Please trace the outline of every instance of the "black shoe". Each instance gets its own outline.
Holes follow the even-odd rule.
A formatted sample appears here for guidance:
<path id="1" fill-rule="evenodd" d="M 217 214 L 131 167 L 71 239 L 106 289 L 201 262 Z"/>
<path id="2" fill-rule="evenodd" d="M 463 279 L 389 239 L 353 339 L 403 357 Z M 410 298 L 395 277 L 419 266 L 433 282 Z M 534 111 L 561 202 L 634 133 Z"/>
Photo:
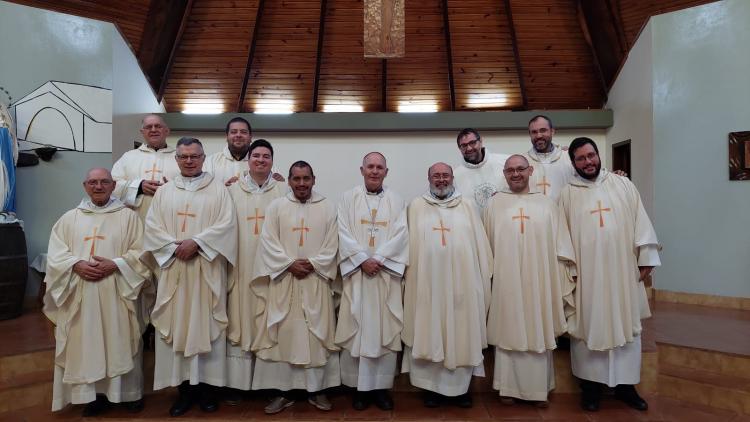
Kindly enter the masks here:
<path id="1" fill-rule="evenodd" d="M 392 399 L 386 390 L 376 390 L 373 392 L 374 396 L 374 402 L 377 407 L 382 410 L 386 411 L 393 410 L 394 404 Z"/>
<path id="2" fill-rule="evenodd" d="M 615 398 L 623 402 L 632 408 L 641 411 L 645 411 L 649 408 L 647 402 L 640 397 L 637 392 L 633 385 L 617 385 L 615 388 Z"/>
<path id="3" fill-rule="evenodd" d="M 141 412 L 144 408 L 144 402 L 143 398 L 137 400 L 123 403 L 126 410 L 130 413 L 137 413 Z"/>
<path id="4" fill-rule="evenodd" d="M 204 412 L 209 413 L 217 411 L 219 405 L 213 390 L 213 387 L 206 385 L 201 384 L 200 392 L 199 405 L 200 409 Z"/>
<path id="5" fill-rule="evenodd" d="M 353 396 L 352 407 L 356 410 L 360 411 L 364 410 L 369 407 L 370 401 L 370 397 L 368 396 L 368 392 L 359 391 L 355 391 Z"/>
<path id="6" fill-rule="evenodd" d="M 193 404 L 193 399 L 191 393 L 187 392 L 180 391 L 179 395 L 177 399 L 172 406 L 169 411 L 170 416 L 175 417 L 181 416 L 189 411 Z"/>
<path id="7" fill-rule="evenodd" d="M 110 407 L 110 403 L 105 396 L 101 395 L 96 395 L 96 399 L 93 401 L 86 404 L 82 412 L 82 417 L 93 417 L 98 415 L 106 411 Z"/>
<path id="8" fill-rule="evenodd" d="M 436 408 L 440 406 L 441 398 L 439 394 L 429 391 L 424 392 L 423 402 L 424 406 L 430 408 Z"/>
<path id="9" fill-rule="evenodd" d="M 602 391 L 601 392 L 602 385 L 591 381 L 581 380 L 581 387 L 582 391 L 581 400 L 581 408 L 587 411 L 594 412 L 599 410 Z"/>
<path id="10" fill-rule="evenodd" d="M 242 392 L 237 389 L 226 387 L 222 389 L 222 401 L 227 405 L 232 406 L 236 406 L 242 403 Z"/>
<path id="11" fill-rule="evenodd" d="M 471 396 L 468 392 L 463 394 L 456 397 L 456 404 L 458 407 L 465 408 L 471 408 L 473 405 L 473 401 Z"/>

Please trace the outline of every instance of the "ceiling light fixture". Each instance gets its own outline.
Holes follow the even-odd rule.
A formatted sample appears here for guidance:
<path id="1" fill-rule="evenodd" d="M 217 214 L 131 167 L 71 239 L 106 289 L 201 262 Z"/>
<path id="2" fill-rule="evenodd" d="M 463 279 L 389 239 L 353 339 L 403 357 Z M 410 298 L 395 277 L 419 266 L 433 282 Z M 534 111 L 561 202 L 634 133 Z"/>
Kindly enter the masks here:
<path id="1" fill-rule="evenodd" d="M 423 113 L 438 112 L 438 105 L 435 103 L 415 103 L 403 102 L 398 105 L 398 113 Z"/>
<path id="2" fill-rule="evenodd" d="M 336 112 L 363 112 L 364 110 L 362 105 L 354 104 L 325 104 L 322 111 L 327 113 Z"/>
<path id="3" fill-rule="evenodd" d="M 284 102 L 280 103 L 272 103 L 256 104 L 254 114 L 290 114 L 294 113 L 294 107 L 292 102 Z"/>
<path id="4" fill-rule="evenodd" d="M 203 103 L 201 104 L 187 104 L 182 111 L 183 114 L 220 114 L 224 112 L 224 104 L 207 104 Z"/>

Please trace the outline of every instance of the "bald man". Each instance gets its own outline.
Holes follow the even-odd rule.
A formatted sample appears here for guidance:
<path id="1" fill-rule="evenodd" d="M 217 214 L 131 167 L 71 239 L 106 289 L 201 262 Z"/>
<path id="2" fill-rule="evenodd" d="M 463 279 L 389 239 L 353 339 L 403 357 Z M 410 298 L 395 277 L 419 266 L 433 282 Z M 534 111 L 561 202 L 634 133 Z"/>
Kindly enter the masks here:
<path id="1" fill-rule="evenodd" d="M 89 171 L 82 185 L 87 195 L 77 207 L 65 213 L 54 225 L 49 241 L 44 313 L 55 325 L 56 346 L 54 372 L 52 410 L 57 411 L 69 404 L 87 404 L 83 410 L 83 416 L 94 416 L 106 410 L 110 403 L 126 402 L 127 409 L 136 412 L 143 408 L 142 395 L 143 387 L 141 334 L 144 327 L 138 318 L 135 301 L 145 280 L 150 277 L 149 270 L 139 262 L 142 246 L 143 226 L 137 214 L 111 195 L 116 185 L 109 171 L 101 167 Z"/>
<path id="2" fill-rule="evenodd" d="M 474 203 L 454 190 L 452 168 L 444 163 L 436 163 L 428 169 L 429 191 L 411 202 L 408 211 L 409 249 L 409 262 L 405 277 L 403 341 L 405 345 L 401 372 L 409 372 L 412 385 L 426 390 L 423 403 L 428 407 L 438 407 L 446 396 L 456 397 L 456 403 L 461 407 L 472 407 L 472 400 L 468 390 L 472 376 L 484 376 L 482 348 L 487 347 L 486 318 L 490 295 L 490 281 L 492 274 L 492 256 L 489 243 Z"/>
<path id="3" fill-rule="evenodd" d="M 399 195 L 383 185 L 388 169 L 385 157 L 380 152 L 372 152 L 364 156 L 360 170 L 364 183 L 344 193 L 338 208 L 339 264 L 343 280 L 343 289 L 335 340 L 342 349 L 340 358 L 342 383 L 356 389 L 352 406 L 358 410 L 364 410 L 372 402 L 382 410 L 392 410 L 393 402 L 386 390 L 392 388 L 397 365 L 397 352 L 401 350 L 401 331 L 403 323 L 402 291 L 402 278 L 408 259 L 408 237 L 405 204 Z"/>

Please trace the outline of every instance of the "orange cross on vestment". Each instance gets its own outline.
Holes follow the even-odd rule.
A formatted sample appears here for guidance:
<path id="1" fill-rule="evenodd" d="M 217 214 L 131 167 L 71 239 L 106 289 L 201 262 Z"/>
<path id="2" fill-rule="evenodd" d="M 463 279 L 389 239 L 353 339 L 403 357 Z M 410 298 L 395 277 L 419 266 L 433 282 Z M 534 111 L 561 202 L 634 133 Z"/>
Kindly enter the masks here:
<path id="1" fill-rule="evenodd" d="M 519 215 L 517 216 L 512 216 L 512 220 L 520 220 L 520 233 L 523 234 L 525 233 L 525 224 L 524 220 L 530 220 L 530 217 L 524 214 L 523 208 L 519 208 Z"/>
<path id="2" fill-rule="evenodd" d="M 259 214 L 259 209 L 255 207 L 255 215 L 253 216 L 248 216 L 246 221 L 250 221 L 255 220 L 254 230 L 254 234 L 257 235 L 259 234 L 259 220 L 264 220 L 265 216 Z"/>
<path id="3" fill-rule="evenodd" d="M 105 236 L 97 235 L 97 229 L 98 228 L 94 227 L 92 236 L 86 236 L 83 238 L 84 242 L 91 241 L 92 241 L 91 247 L 90 250 L 90 256 L 88 257 L 91 257 L 95 255 L 95 251 L 96 243 L 97 239 L 101 240 L 105 240 Z"/>
<path id="4" fill-rule="evenodd" d="M 186 204 L 185 211 L 183 212 L 178 211 L 177 215 L 179 216 L 183 216 L 184 217 L 181 228 L 181 232 L 185 232 L 187 219 L 189 217 L 196 217 L 196 214 L 188 212 L 189 208 L 189 204 Z"/>
<path id="5" fill-rule="evenodd" d="M 542 181 L 541 182 L 536 184 L 537 187 L 542 186 L 543 194 L 546 195 L 547 195 L 547 187 L 551 187 L 551 184 L 548 183 L 546 179 L 546 175 L 542 177 Z"/>
<path id="6" fill-rule="evenodd" d="M 360 223 L 364 225 L 369 224 L 370 226 L 370 232 L 369 247 L 375 247 L 375 227 L 377 226 L 386 227 L 388 223 L 385 221 L 376 221 L 377 209 L 373 209 L 371 212 L 371 220 L 361 219 Z"/>
<path id="7" fill-rule="evenodd" d="M 300 227 L 293 227 L 292 230 L 293 232 L 298 231 L 300 231 L 300 236 L 298 245 L 301 247 L 304 246 L 304 233 L 310 231 L 310 227 L 305 227 L 304 220 L 304 218 L 301 218 L 301 220 Z"/>
<path id="8" fill-rule="evenodd" d="M 151 177 L 150 179 L 151 181 L 155 181 L 156 180 L 155 175 L 157 173 L 162 173 L 162 171 L 157 169 L 156 162 L 154 162 L 151 169 L 144 172 L 147 174 L 151 173 Z"/>
<path id="9" fill-rule="evenodd" d="M 447 244 L 446 242 L 445 233 L 446 231 L 450 232 L 450 228 L 448 228 L 444 227 L 442 219 L 440 221 L 440 227 L 433 227 L 432 230 L 435 231 L 440 231 L 441 233 L 441 244 L 444 248 Z"/>
<path id="10" fill-rule="evenodd" d="M 592 214 L 598 213 L 599 215 L 599 228 L 604 227 L 603 211 L 604 212 L 610 212 L 613 210 L 610 208 L 602 208 L 601 201 L 602 200 L 597 200 L 597 209 L 589 212 Z"/>

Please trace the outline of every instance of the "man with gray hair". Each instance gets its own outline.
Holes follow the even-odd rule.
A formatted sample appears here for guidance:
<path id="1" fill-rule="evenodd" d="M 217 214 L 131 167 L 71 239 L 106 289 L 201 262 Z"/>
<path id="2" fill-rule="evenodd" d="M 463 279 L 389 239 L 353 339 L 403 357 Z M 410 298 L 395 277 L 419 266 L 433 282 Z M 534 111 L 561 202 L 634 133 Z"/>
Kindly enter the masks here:
<path id="1" fill-rule="evenodd" d="M 408 236 L 405 204 L 399 195 L 382 184 L 389 171 L 385 158 L 380 152 L 372 152 L 365 155 L 360 171 L 363 177 L 363 184 L 344 193 L 338 208 L 339 264 L 343 280 L 342 296 L 336 333 L 336 343 L 343 349 L 341 353 L 341 376 L 343 384 L 356 388 L 353 403 L 355 409 L 364 410 L 372 400 L 381 410 L 392 410 L 393 402 L 386 390 L 392 388 L 397 366 L 397 352 L 401 350 L 401 329 L 403 324 L 402 287 L 402 278 L 408 259 Z"/>
<path id="2" fill-rule="evenodd" d="M 136 214 L 111 195 L 116 185 L 109 171 L 102 168 L 93 168 L 87 174 L 82 186 L 88 196 L 75 208 L 65 213 L 55 224 L 50 235 L 45 282 L 44 313 L 55 325 L 56 350 L 55 354 L 52 411 L 60 410 L 68 404 L 86 403 L 82 416 L 94 416 L 104 411 L 112 403 L 125 403 L 128 411 L 137 412 L 143 408 L 143 385 L 141 336 L 144 326 L 139 319 L 134 304 L 145 281 L 150 278 L 150 271 L 139 261 L 142 245 L 143 225 Z"/>
<path id="3" fill-rule="evenodd" d="M 146 220 L 146 234 L 144 238 L 145 260 L 160 268 L 156 304 L 151 316 L 155 331 L 155 361 L 154 391 L 171 386 L 179 386 L 179 397 L 170 410 L 172 416 L 183 415 L 197 399 L 204 412 L 214 412 L 218 406 L 211 386 L 226 386 L 227 266 L 237 264 L 237 225 L 235 208 L 229 193 L 222 182 L 203 170 L 205 155 L 200 141 L 193 138 L 182 138 L 178 141 L 175 157 L 181 174 L 157 190 Z"/>
<path id="4" fill-rule="evenodd" d="M 436 163 L 428 169 L 429 192 L 413 200 L 408 208 L 409 262 L 405 277 L 403 341 L 405 345 L 401 372 L 409 372 L 412 385 L 427 390 L 423 403 L 428 407 L 438 407 L 444 396 L 458 397 L 457 404 L 462 407 L 472 407 L 472 401 L 468 388 L 473 375 L 484 376 L 482 348 L 487 347 L 486 319 L 490 295 L 490 281 L 492 274 L 492 255 L 487 237 L 473 201 L 466 199 L 454 189 L 452 168 L 444 163 Z"/>

